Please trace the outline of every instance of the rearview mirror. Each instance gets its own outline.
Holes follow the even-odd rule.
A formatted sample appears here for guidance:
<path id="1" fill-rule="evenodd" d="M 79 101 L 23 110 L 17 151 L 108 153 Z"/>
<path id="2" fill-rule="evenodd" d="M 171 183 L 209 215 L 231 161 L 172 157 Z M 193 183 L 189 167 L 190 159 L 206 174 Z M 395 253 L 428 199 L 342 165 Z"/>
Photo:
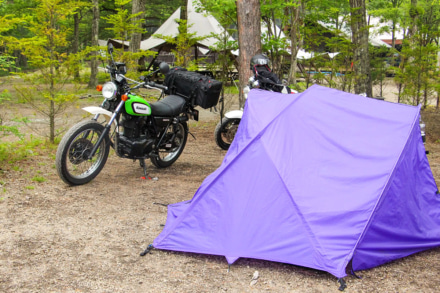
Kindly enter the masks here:
<path id="1" fill-rule="evenodd" d="M 167 74 L 169 71 L 169 65 L 165 62 L 161 62 L 159 66 L 160 72 L 163 74 Z"/>
<path id="2" fill-rule="evenodd" d="M 108 47 L 108 53 L 111 54 L 113 53 L 113 48 L 114 48 L 111 42 L 110 44 L 109 42 Z"/>

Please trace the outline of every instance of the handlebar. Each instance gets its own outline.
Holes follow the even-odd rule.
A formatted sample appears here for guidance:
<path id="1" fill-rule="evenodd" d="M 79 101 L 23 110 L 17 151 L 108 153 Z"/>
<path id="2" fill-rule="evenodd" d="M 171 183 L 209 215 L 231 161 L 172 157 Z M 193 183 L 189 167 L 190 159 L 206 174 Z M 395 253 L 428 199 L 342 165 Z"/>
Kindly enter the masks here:
<path id="1" fill-rule="evenodd" d="M 153 87 L 166 91 L 168 90 L 168 87 L 166 86 L 161 85 L 151 81 L 147 82 L 145 82 L 145 84 L 146 86 Z"/>

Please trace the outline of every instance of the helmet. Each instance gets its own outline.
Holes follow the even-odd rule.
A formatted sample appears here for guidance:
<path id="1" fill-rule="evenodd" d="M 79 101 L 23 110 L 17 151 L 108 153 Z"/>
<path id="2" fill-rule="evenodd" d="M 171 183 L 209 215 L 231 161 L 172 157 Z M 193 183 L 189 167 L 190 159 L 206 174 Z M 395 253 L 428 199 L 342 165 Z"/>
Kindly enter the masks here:
<path id="1" fill-rule="evenodd" d="M 270 62 L 270 60 L 266 55 L 262 54 L 257 54 L 251 58 L 250 65 L 250 69 L 253 70 L 255 66 L 269 66 Z"/>

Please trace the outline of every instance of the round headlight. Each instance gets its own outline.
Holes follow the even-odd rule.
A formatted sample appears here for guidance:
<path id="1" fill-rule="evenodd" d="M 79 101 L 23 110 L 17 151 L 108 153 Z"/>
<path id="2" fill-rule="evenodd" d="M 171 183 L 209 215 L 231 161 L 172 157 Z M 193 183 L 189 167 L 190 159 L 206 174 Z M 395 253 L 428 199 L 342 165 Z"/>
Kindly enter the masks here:
<path id="1" fill-rule="evenodd" d="M 112 82 L 108 82 L 103 85 L 102 94 L 107 100 L 112 100 L 116 98 L 117 86 Z"/>

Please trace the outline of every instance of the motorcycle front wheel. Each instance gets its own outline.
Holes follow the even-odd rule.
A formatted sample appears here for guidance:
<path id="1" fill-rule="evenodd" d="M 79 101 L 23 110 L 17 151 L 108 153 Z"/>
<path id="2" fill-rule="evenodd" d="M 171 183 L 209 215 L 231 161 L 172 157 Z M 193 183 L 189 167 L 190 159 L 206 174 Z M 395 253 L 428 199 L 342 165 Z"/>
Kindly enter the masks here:
<path id="1" fill-rule="evenodd" d="M 234 138 L 241 120 L 240 118 L 230 118 L 224 117 L 222 121 L 218 123 L 215 129 L 214 135 L 215 139 L 216 142 L 219 147 L 225 150 L 228 150 Z"/>
<path id="2" fill-rule="evenodd" d="M 56 155 L 56 166 L 58 174 L 63 181 L 70 185 L 80 185 L 88 183 L 98 175 L 106 163 L 109 154 L 110 142 L 107 136 L 102 141 L 97 150 L 94 156 L 90 159 L 87 158 L 104 130 L 104 126 L 93 120 L 88 120 L 75 125 L 65 134 L 58 147 Z"/>
<path id="3" fill-rule="evenodd" d="M 165 168 L 171 166 L 180 156 L 183 151 L 186 144 L 188 134 L 188 130 L 186 122 L 181 122 L 176 126 L 177 128 L 174 133 L 171 127 L 166 135 L 170 137 L 174 137 L 172 141 L 168 141 L 165 143 L 165 147 L 160 147 L 158 153 L 150 158 L 152 163 L 158 168 Z M 167 148 L 166 144 L 171 144 L 172 146 L 171 148 Z"/>

